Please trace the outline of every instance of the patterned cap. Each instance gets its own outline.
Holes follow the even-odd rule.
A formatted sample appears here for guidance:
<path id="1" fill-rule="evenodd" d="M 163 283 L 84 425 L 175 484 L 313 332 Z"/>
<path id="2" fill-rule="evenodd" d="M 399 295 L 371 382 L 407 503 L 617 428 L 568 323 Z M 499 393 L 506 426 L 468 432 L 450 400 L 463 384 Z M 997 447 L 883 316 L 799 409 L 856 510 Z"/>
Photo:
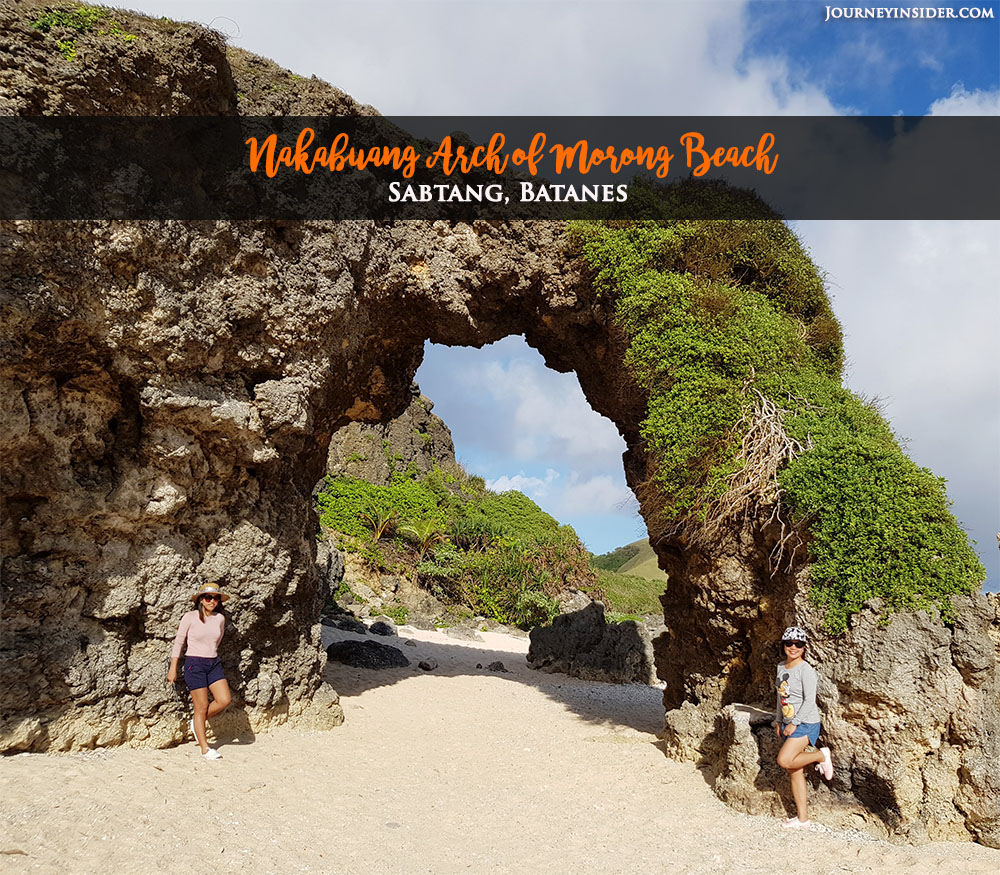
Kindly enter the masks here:
<path id="1" fill-rule="evenodd" d="M 805 631 L 799 627 L 791 626 L 786 628 L 782 636 L 782 641 L 807 641 L 808 637 Z"/>

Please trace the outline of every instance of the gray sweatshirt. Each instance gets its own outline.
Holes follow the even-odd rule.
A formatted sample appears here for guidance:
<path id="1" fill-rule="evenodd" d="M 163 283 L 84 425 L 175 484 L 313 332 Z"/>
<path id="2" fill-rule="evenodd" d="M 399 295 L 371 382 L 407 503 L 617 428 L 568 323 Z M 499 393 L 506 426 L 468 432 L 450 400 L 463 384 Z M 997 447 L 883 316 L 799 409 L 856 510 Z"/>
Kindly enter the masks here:
<path id="1" fill-rule="evenodd" d="M 816 703 L 816 694 L 818 678 L 816 671 L 811 665 L 804 661 L 792 668 L 788 668 L 782 663 L 777 666 L 776 682 L 777 692 L 777 720 L 779 724 L 821 723 L 821 716 Z"/>

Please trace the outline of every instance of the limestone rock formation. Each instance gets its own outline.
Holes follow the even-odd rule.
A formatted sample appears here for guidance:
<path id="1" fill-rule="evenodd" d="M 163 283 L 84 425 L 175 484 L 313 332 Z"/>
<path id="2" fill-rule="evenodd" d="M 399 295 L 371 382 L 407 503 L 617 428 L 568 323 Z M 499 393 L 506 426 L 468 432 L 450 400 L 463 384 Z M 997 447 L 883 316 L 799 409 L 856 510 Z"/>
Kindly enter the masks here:
<path id="1" fill-rule="evenodd" d="M 170 643 L 189 594 L 205 580 L 218 580 L 235 596 L 222 656 L 236 693 L 230 718 L 258 731 L 280 721 L 327 727 L 342 719 L 335 693 L 324 684 L 319 615 L 337 559 L 329 553 L 317 573 L 317 525 L 310 496 L 325 467 L 331 434 L 350 422 L 384 423 L 405 410 L 425 341 L 477 347 L 522 332 L 556 371 L 575 371 L 591 406 L 617 424 L 628 446 L 623 462 L 671 584 L 663 600 L 667 630 L 655 643 L 657 674 L 666 681 L 667 739 L 675 754 L 719 760 L 719 793 L 748 810 L 771 809 L 767 791 L 785 780 L 769 772 L 766 732 L 718 714 L 731 703 L 768 704 L 775 640 L 791 620 L 813 633 L 812 657 L 824 678 L 821 700 L 838 775 L 819 806 L 843 805 L 886 833 L 975 839 L 1000 848 L 997 655 L 1000 633 L 996 598 L 957 599 L 954 623 L 921 614 L 897 616 L 883 629 L 879 605 L 868 606 L 842 638 L 828 639 L 807 599 L 809 570 L 803 561 L 772 575 L 768 559 L 781 533 L 761 517 L 724 532 L 710 548 L 693 549 L 658 523 L 654 471 L 639 428 L 649 399 L 625 366 L 623 340 L 559 223 L 22 221 L 0 224 L 0 452 L 2 467 L 3 634 L 0 638 L 0 750 L 61 750 L 116 744 L 165 746 L 185 738 L 186 704 L 164 680 Z M 227 47 L 209 30 L 114 12 L 136 38 L 125 45 L 110 34 L 79 33 L 77 61 L 61 57 L 54 38 L 31 26 L 38 5 L 8 2 L 1 13 L 0 111 L 10 114 L 166 114 L 370 112 L 338 91 Z M 754 737 L 765 767 L 752 779 Z"/>
<path id="2" fill-rule="evenodd" d="M 654 642 L 658 670 L 675 678 L 678 667 L 686 667 L 686 697 L 668 682 L 664 738 L 668 754 L 705 763 L 719 797 L 747 813 L 782 814 L 793 811 L 787 775 L 774 764 L 780 744 L 770 724 L 774 716 L 773 674 L 781 630 L 794 619 L 811 634 L 808 659 L 821 676 L 817 700 L 823 715 L 822 742 L 833 750 L 835 777 L 829 784 L 811 779 L 810 806 L 823 823 L 867 828 L 878 836 L 905 835 L 915 840 L 962 840 L 970 835 L 993 847 L 1000 847 L 1000 734 L 996 732 L 1000 682 L 997 656 L 1000 600 L 996 595 L 955 598 L 956 622 L 950 626 L 923 612 L 893 615 L 886 626 L 884 607 L 875 599 L 853 618 L 847 634 L 833 638 L 822 633 L 821 621 L 800 590 L 781 604 L 781 593 L 757 589 L 758 608 L 724 587 L 695 601 L 696 625 L 686 627 L 697 636 L 688 642 L 670 608 L 679 609 L 680 598 L 669 590 L 663 598 L 668 632 Z M 712 662 L 713 653 L 727 660 L 720 665 Z"/>
<path id="3" fill-rule="evenodd" d="M 654 670 L 652 644 L 644 625 L 633 621 L 611 624 L 605 621 L 603 604 L 593 602 L 583 609 L 557 616 L 550 626 L 533 628 L 529 634 L 530 644 L 527 660 L 530 667 L 543 671 L 558 672 L 585 679 L 613 683 L 632 683 L 651 684 L 657 681 Z"/>
<path id="4" fill-rule="evenodd" d="M 432 413 L 433 402 L 421 394 L 418 386 L 414 383 L 410 389 L 411 401 L 401 415 L 386 423 L 352 422 L 335 432 L 331 441 L 326 469 L 332 474 L 343 474 L 381 485 L 389 484 L 393 471 L 413 470 L 419 475 L 427 474 L 437 466 L 448 472 L 456 466 L 454 445 L 450 430 L 441 418 Z"/>

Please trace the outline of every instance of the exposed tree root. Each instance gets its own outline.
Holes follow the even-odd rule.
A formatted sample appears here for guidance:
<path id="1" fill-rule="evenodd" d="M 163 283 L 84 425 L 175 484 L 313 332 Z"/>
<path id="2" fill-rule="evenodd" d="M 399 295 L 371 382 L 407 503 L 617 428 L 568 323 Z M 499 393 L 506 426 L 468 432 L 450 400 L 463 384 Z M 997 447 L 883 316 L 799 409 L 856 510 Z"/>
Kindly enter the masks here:
<path id="1" fill-rule="evenodd" d="M 726 529 L 738 520 L 745 526 L 753 516 L 768 514 L 766 524 L 777 523 L 780 527 L 779 537 L 768 559 L 772 576 L 780 569 L 787 555 L 786 570 L 791 568 L 798 550 L 804 543 L 798 529 L 788 520 L 783 512 L 778 476 L 779 469 L 812 446 L 811 440 L 804 445 L 787 434 L 782 420 L 787 412 L 752 385 L 752 377 L 744 386 L 744 393 L 753 400 L 734 430 L 742 434 L 739 468 L 729 476 L 726 490 L 722 495 L 699 502 L 679 524 L 674 533 L 685 535 L 688 546 L 707 548 L 718 542 Z M 808 402 L 790 396 L 789 401 L 800 407 Z"/>

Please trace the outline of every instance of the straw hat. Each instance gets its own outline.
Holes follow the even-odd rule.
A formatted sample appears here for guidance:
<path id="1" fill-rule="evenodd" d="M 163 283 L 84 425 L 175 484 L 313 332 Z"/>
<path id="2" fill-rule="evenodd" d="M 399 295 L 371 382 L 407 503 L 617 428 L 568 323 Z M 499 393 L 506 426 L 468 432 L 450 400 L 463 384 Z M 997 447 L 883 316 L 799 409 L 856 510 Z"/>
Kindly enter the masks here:
<path id="1" fill-rule="evenodd" d="M 207 594 L 215 594 L 220 596 L 222 602 L 225 602 L 231 597 L 227 594 L 223 593 L 215 583 L 209 583 L 204 585 L 191 597 L 193 602 L 197 603 L 200 597 Z"/>

